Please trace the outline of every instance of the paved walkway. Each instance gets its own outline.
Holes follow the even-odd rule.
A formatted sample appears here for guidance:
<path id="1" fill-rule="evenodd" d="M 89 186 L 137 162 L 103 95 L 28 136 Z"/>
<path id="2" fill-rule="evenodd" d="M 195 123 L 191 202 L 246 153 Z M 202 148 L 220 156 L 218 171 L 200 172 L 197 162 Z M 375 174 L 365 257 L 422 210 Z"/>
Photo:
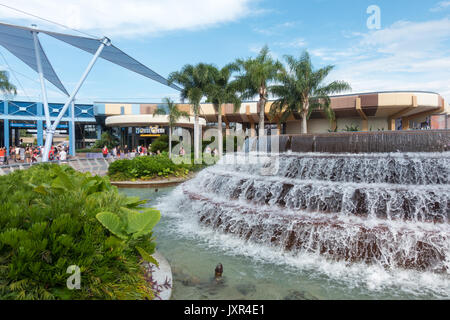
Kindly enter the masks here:
<path id="1" fill-rule="evenodd" d="M 76 170 L 82 172 L 90 172 L 97 175 L 106 175 L 108 168 L 109 164 L 117 160 L 111 157 L 110 157 L 105 159 L 103 158 L 90 158 L 86 159 L 80 158 L 71 159 L 66 161 L 52 161 L 49 163 L 62 164 L 66 164 L 70 166 Z M 39 162 L 34 164 L 20 163 L 16 163 L 4 166 L 0 166 L 0 175 L 5 175 L 16 170 L 22 170 L 30 168 L 31 166 L 39 164 Z"/>

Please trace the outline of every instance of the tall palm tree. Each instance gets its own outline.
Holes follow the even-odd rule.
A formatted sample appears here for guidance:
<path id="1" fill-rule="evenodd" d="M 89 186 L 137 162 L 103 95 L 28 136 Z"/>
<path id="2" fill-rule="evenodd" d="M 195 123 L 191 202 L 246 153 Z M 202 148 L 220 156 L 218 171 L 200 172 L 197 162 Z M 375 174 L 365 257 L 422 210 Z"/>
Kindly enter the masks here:
<path id="1" fill-rule="evenodd" d="M 241 105 L 241 100 L 238 96 L 235 88 L 230 80 L 232 73 L 238 70 L 235 64 L 229 64 L 219 70 L 214 67 L 213 71 L 214 75 L 213 82 L 206 89 L 207 101 L 212 103 L 218 115 L 218 119 L 217 123 L 218 127 L 218 144 L 219 156 L 222 156 L 223 152 L 223 143 L 222 120 L 222 106 L 226 103 L 232 103 L 234 106 L 234 111 L 238 110 Z"/>
<path id="2" fill-rule="evenodd" d="M 187 99 L 192 105 L 195 119 L 194 124 L 194 160 L 199 160 L 199 123 L 200 101 L 205 95 L 207 86 L 213 82 L 213 69 L 211 64 L 200 63 L 194 66 L 187 63 L 180 71 L 171 73 L 168 78 L 169 85 L 175 82 L 183 86 L 180 96 L 183 101 Z"/>
<path id="3" fill-rule="evenodd" d="M 324 80 L 334 68 L 332 64 L 317 70 L 313 68 L 309 54 L 306 50 L 298 59 L 288 55 L 284 57 L 289 69 L 280 73 L 278 77 L 280 84 L 271 86 L 270 92 L 279 98 L 271 105 L 271 115 L 277 114 L 281 113 L 281 121 L 283 122 L 291 115 L 298 112 L 302 118 L 302 132 L 307 134 L 307 121 L 314 110 L 321 110 L 331 122 L 335 118 L 334 112 L 331 108 L 329 95 L 351 90 L 351 86 L 346 81 L 334 81 L 328 84 L 323 84 Z"/>
<path id="4" fill-rule="evenodd" d="M 16 87 L 12 84 L 9 81 L 8 73 L 5 71 L 0 71 L 0 91 L 4 93 L 7 93 L 16 95 L 17 93 Z"/>
<path id="5" fill-rule="evenodd" d="M 259 55 L 255 58 L 250 58 L 246 60 L 238 59 L 235 64 L 240 68 L 241 74 L 237 76 L 234 84 L 238 90 L 242 93 L 241 98 L 244 99 L 252 99 L 257 95 L 259 98 L 258 104 L 259 116 L 259 135 L 260 137 L 264 136 L 264 127 L 265 105 L 268 99 L 268 93 L 269 83 L 277 78 L 278 73 L 284 68 L 279 61 L 275 61 L 269 54 L 269 49 L 267 45 L 261 49 Z"/>
<path id="6" fill-rule="evenodd" d="M 189 120 L 189 115 L 187 112 L 181 111 L 179 110 L 178 105 L 177 105 L 169 98 L 164 98 L 163 101 L 167 106 L 167 111 L 163 108 L 158 107 L 154 112 L 153 115 L 168 115 L 169 137 L 169 158 L 172 158 L 172 138 L 173 128 L 180 119 L 180 118 L 185 117 Z"/>

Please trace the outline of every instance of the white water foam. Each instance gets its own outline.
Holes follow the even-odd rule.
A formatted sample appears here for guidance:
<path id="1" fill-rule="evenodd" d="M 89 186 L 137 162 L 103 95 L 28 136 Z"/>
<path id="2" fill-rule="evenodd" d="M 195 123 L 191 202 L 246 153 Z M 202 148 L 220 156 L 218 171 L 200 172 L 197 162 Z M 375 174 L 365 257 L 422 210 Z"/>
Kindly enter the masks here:
<path id="1" fill-rule="evenodd" d="M 364 263 L 348 263 L 340 261 L 331 261 L 320 255 L 301 252 L 295 254 L 284 252 L 272 247 L 258 243 L 253 243 L 229 234 L 224 233 L 199 224 L 198 217 L 195 213 L 187 211 L 185 204 L 189 202 L 180 185 L 171 194 L 161 199 L 156 207 L 166 216 L 171 218 L 171 231 L 176 237 L 193 239 L 198 241 L 199 245 L 218 250 L 227 255 L 248 257 L 256 261 L 278 265 L 285 268 L 287 272 L 298 273 L 319 281 L 332 281 L 333 285 L 359 289 L 377 293 L 387 292 L 390 296 L 401 298 L 406 295 L 413 296 L 420 298 L 424 296 L 447 300 L 450 296 L 450 276 L 446 274 L 438 274 L 430 272 L 422 272 L 413 270 L 397 269 L 388 270 L 378 265 L 368 265 Z"/>
<path id="2" fill-rule="evenodd" d="M 196 240 L 203 246 L 221 250 L 224 254 L 248 257 L 257 261 L 284 266 L 287 272 L 299 273 L 312 279 L 329 281 L 331 285 L 382 293 L 395 297 L 413 296 L 418 297 L 450 298 L 450 226 L 448 222 L 450 194 L 448 179 L 450 152 L 418 154 L 368 154 L 348 155 L 287 153 L 282 155 L 240 154 L 226 155 L 218 164 L 199 173 L 196 178 L 178 187 L 158 204 L 158 208 L 171 219 L 174 234 Z M 356 246 L 353 238 L 360 234 L 355 226 L 361 226 L 368 234 L 370 241 L 365 243 L 375 243 L 381 254 L 369 259 L 372 263 L 357 262 L 345 259 L 331 259 L 312 246 L 320 242 L 336 252 Z M 284 250 L 279 242 L 271 246 L 271 227 L 281 234 L 278 240 L 286 243 L 295 231 L 299 237 L 310 234 L 311 244 L 303 238 L 299 250 Z M 424 271 L 396 267 L 398 260 L 407 259 L 425 267 Z M 303 224 L 305 230 L 292 230 L 296 224 L 289 219 L 317 222 L 322 229 Z M 343 158 L 346 167 L 334 181 L 330 180 Z M 433 214 L 440 217 L 439 223 L 427 221 Z M 383 174 L 383 163 L 389 161 L 391 167 Z M 363 216 L 359 215 L 361 207 L 369 213 Z M 419 250 L 426 250 L 421 258 Z M 379 216 L 385 210 L 384 219 Z M 321 171 L 317 166 L 327 168 Z M 367 171 L 362 164 L 370 167 Z"/>

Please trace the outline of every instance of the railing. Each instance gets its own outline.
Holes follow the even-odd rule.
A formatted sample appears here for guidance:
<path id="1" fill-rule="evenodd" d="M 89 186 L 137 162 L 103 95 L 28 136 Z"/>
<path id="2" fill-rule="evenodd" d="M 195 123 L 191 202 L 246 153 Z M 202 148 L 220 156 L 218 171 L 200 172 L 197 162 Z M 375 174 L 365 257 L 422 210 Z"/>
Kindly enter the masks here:
<path id="1" fill-rule="evenodd" d="M 97 175 L 105 175 L 108 169 L 110 163 L 120 159 L 132 158 L 130 155 L 129 157 L 113 158 L 115 157 L 99 158 L 87 158 L 89 159 L 81 158 L 69 159 L 64 161 L 58 160 L 53 161 L 49 161 L 48 163 L 61 164 L 66 164 L 70 166 L 74 169 L 81 172 L 90 172 Z M 22 170 L 27 169 L 33 166 L 41 163 L 42 162 L 31 163 L 16 163 L 8 165 L 0 166 L 0 175 L 5 175 L 17 170 Z"/>

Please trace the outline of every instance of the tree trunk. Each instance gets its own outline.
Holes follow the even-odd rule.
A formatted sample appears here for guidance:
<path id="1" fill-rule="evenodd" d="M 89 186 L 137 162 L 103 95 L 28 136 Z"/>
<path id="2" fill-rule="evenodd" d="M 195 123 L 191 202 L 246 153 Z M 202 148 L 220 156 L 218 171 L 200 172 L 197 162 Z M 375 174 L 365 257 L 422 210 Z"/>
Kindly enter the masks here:
<path id="1" fill-rule="evenodd" d="M 218 145 L 219 157 L 222 157 L 223 153 L 223 136 L 222 125 L 222 121 L 221 108 L 219 108 L 218 117 Z"/>
<path id="2" fill-rule="evenodd" d="M 302 132 L 303 134 L 307 134 L 307 115 L 304 111 L 302 115 Z"/>
<path id="3" fill-rule="evenodd" d="M 302 132 L 303 134 L 307 134 L 307 117 L 309 109 L 309 101 L 307 97 L 306 99 L 306 103 L 304 107 L 304 109 L 302 113 Z"/>
<path id="4" fill-rule="evenodd" d="M 198 114 L 195 114 L 194 129 L 194 157 L 195 163 L 197 163 L 199 159 L 199 118 Z"/>
<path id="5" fill-rule="evenodd" d="M 169 128 L 169 159 L 173 158 L 172 157 L 172 129 L 174 128 L 170 127 Z"/>
<path id="6" fill-rule="evenodd" d="M 264 98 L 260 98 L 259 103 L 260 112 L 259 113 L 259 137 L 265 136 L 264 135 L 264 127 L 265 109 L 265 100 Z"/>

